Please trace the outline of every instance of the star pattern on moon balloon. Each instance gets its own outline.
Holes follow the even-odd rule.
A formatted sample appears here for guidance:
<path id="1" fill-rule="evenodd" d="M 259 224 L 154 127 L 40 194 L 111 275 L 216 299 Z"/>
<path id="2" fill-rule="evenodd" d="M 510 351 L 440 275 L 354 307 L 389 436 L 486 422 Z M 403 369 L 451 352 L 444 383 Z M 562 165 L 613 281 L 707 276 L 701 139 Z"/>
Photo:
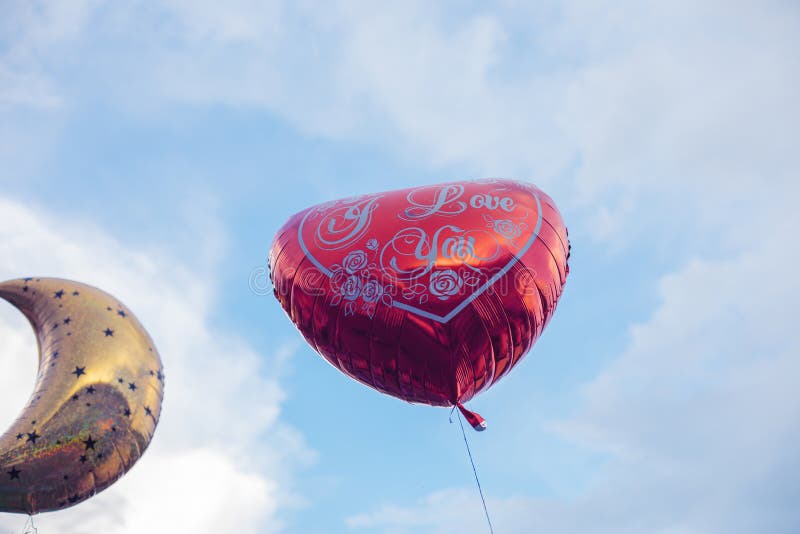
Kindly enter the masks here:
<path id="1" fill-rule="evenodd" d="M 37 335 L 39 350 L 39 368 L 33 393 L 17 419 L 0 438 L 0 512 L 33 513 L 56 510 L 77 504 L 108 487 L 130 469 L 150 443 L 160 415 L 164 388 L 164 373 L 160 358 L 150 337 L 130 310 L 109 294 L 88 285 L 66 280 L 47 278 L 27 278 L 0 283 L 0 296 L 25 314 Z"/>

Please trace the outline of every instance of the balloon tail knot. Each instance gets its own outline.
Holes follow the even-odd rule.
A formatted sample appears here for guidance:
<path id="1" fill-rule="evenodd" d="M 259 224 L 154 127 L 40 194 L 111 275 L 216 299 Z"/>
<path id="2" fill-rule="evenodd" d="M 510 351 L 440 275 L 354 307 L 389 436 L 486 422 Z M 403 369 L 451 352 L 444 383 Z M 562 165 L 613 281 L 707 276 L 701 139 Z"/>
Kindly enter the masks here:
<path id="1" fill-rule="evenodd" d="M 469 424 L 477 431 L 482 431 L 486 430 L 487 426 L 485 419 L 477 413 L 466 409 L 460 402 L 455 405 L 463 415 Z"/>

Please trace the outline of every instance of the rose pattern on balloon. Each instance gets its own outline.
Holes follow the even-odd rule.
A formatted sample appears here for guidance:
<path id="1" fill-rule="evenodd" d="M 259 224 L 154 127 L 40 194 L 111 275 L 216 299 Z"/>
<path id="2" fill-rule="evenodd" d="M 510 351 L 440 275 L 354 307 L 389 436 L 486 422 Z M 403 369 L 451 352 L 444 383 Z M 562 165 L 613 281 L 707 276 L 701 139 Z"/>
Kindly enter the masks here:
<path id="1" fill-rule="evenodd" d="M 361 295 L 365 303 L 365 305 L 375 303 L 384 295 L 384 289 L 376 279 L 370 279 L 363 285 Z"/>
<path id="2" fill-rule="evenodd" d="M 495 219 L 490 215 L 484 215 L 484 218 L 487 222 L 487 226 L 502 237 L 509 244 L 516 245 L 515 240 L 520 237 L 527 228 L 527 224 L 523 223 L 517 223 L 509 219 Z"/>
<path id="3" fill-rule="evenodd" d="M 364 250 L 357 249 L 347 253 L 340 264 L 334 264 L 331 269 L 333 275 L 330 280 L 331 287 L 335 293 L 329 305 L 338 306 L 344 302 L 345 317 L 353 315 L 361 304 L 360 309 L 372 319 L 378 302 L 381 301 L 390 306 L 392 305 L 392 299 L 388 290 L 379 282 L 375 273 L 376 265 Z M 366 247 L 373 255 L 378 246 L 378 242 L 374 238 L 369 240 Z"/>
<path id="4" fill-rule="evenodd" d="M 431 273 L 429 289 L 431 294 L 437 297 L 441 300 L 446 300 L 460 291 L 465 284 L 457 272 L 451 269 L 446 270 Z"/>
<path id="5" fill-rule="evenodd" d="M 361 249 L 349 252 L 342 261 L 342 266 L 348 274 L 354 274 L 367 266 L 368 260 L 366 253 Z"/>
<path id="6" fill-rule="evenodd" d="M 340 294 L 344 300 L 355 301 L 360 295 L 362 287 L 361 278 L 357 275 L 349 275 L 347 278 L 341 288 Z"/>

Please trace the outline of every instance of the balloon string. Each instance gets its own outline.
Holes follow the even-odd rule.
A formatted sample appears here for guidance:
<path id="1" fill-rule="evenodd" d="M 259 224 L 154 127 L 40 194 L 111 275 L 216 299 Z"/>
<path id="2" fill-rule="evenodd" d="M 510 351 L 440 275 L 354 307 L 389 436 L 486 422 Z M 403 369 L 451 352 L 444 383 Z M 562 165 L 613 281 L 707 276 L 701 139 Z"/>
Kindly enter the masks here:
<path id="1" fill-rule="evenodd" d="M 460 410 L 457 414 L 463 437 L 466 447 L 473 472 L 480 496 L 489 528 L 491 534 L 495 534 L 493 528 L 488 510 L 475 465 L 470 449 L 460 412 Z M 452 416 L 452 410 L 450 415 Z"/>
<path id="2" fill-rule="evenodd" d="M 33 516 L 29 516 L 23 528 L 22 534 L 38 534 L 38 528 L 34 525 Z"/>

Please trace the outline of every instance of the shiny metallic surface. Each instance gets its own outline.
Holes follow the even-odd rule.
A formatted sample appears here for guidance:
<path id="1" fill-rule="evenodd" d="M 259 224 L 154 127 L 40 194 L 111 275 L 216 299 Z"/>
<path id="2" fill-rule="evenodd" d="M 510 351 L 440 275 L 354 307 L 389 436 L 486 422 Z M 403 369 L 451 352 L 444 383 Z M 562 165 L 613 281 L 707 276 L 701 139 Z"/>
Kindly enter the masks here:
<path id="1" fill-rule="evenodd" d="M 25 314 L 37 335 L 39 350 L 39 369 L 33 393 L 18 418 L 0 438 L 0 512 L 35 513 L 60 509 L 79 503 L 112 484 L 138 460 L 150 442 L 161 411 L 164 377 L 160 358 L 150 337 L 129 309 L 110 295 L 90 286 L 67 280 L 44 278 L 27 278 L 0 283 L 0 296 Z"/>
<path id="2" fill-rule="evenodd" d="M 268 260 L 276 298 L 310 345 L 337 369 L 363 384 L 406 401 L 441 406 L 464 403 L 505 376 L 532 347 L 554 312 L 568 275 L 569 242 L 566 228 L 552 199 L 531 184 L 508 180 L 457 182 L 367 195 L 315 205 L 291 217 L 276 235 Z"/>

